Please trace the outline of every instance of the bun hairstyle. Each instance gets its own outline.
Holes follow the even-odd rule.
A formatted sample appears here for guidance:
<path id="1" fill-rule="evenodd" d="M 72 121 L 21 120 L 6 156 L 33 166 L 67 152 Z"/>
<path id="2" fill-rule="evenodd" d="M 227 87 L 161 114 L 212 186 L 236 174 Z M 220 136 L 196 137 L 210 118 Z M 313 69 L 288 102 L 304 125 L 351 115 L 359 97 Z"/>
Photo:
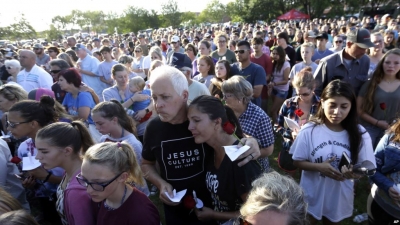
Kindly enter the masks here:
<path id="1" fill-rule="evenodd" d="M 132 118 L 128 116 L 125 110 L 121 104 L 121 103 L 116 100 L 109 100 L 111 101 L 101 102 L 95 106 L 92 110 L 92 114 L 96 113 L 100 113 L 101 117 L 111 119 L 117 116 L 119 125 L 121 125 L 124 129 L 133 134 L 137 136 L 136 126 L 134 124 Z"/>
<path id="2" fill-rule="evenodd" d="M 94 143 L 86 126 L 82 121 L 74 121 L 70 123 L 62 122 L 58 122 L 50 124 L 44 127 L 37 132 L 36 137 L 37 139 L 41 139 L 46 141 L 49 145 L 64 148 L 69 146 L 73 148 L 74 153 L 78 154 L 80 153 L 83 155 Z"/>
<path id="3" fill-rule="evenodd" d="M 16 103 L 10 108 L 9 112 L 19 112 L 21 117 L 25 119 L 25 121 L 36 121 L 42 127 L 43 127 L 58 120 L 55 110 L 55 100 L 48 96 L 41 96 L 40 101 L 28 100 L 24 100 Z"/>
<path id="4" fill-rule="evenodd" d="M 210 96 L 205 95 L 201 95 L 193 100 L 190 104 L 189 107 L 194 107 L 200 112 L 208 115 L 210 120 L 215 120 L 219 118 L 221 118 L 222 121 L 221 126 L 227 122 L 229 122 L 236 127 L 236 129 L 235 133 L 237 137 L 242 138 L 243 138 L 244 135 L 239 122 L 234 112 L 230 107 L 226 106 L 223 105 L 221 101 L 217 98 Z"/>
<path id="5" fill-rule="evenodd" d="M 123 172 L 127 172 L 129 176 L 128 175 L 127 183 L 133 182 L 141 186 L 144 185 L 144 181 L 140 167 L 135 152 L 129 144 L 125 142 L 119 143 L 104 142 L 94 145 L 88 149 L 84 155 L 83 160 L 93 164 L 103 165 L 106 166 L 117 175 Z"/>
<path id="6" fill-rule="evenodd" d="M 295 75 L 293 80 L 292 83 L 293 87 L 298 88 L 306 87 L 307 88 L 311 90 L 314 90 L 316 85 L 316 82 L 313 76 L 312 69 L 312 68 L 308 66 L 304 68 L 301 71 Z"/>

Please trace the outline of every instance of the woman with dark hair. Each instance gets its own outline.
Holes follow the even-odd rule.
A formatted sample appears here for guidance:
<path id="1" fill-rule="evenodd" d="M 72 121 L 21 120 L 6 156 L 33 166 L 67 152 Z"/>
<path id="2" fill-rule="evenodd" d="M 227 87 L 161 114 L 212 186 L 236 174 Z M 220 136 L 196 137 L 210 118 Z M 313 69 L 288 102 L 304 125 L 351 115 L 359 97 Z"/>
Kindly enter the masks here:
<path id="1" fill-rule="evenodd" d="M 69 54 L 62 52 L 64 53 L 59 53 L 61 54 L 57 55 L 57 59 L 61 59 L 66 61 L 71 68 L 75 67 L 76 63 L 76 61 L 73 61 L 71 57 L 70 58 Z"/>
<path id="2" fill-rule="evenodd" d="M 54 111 L 55 100 L 48 96 L 43 96 L 40 101 L 26 100 L 16 103 L 10 108 L 7 121 L 8 129 L 15 138 L 28 137 L 28 139 L 21 143 L 18 149 L 18 157 L 20 158 L 37 155 L 38 151 L 35 145 L 36 134 L 38 130 L 58 120 L 55 110 Z M 35 199 L 27 199 L 31 203 L 37 200 L 40 204 L 38 211 L 43 214 L 43 219 L 54 224 L 60 224 L 60 219 L 57 214 L 54 204 L 56 190 L 59 183 L 64 172 L 61 168 L 54 168 L 48 171 L 41 166 L 35 169 L 24 172 L 22 179 L 22 185 L 31 191 L 29 196 L 33 195 Z"/>
<path id="3" fill-rule="evenodd" d="M 101 51 L 96 51 L 92 53 L 94 57 L 98 59 L 100 63 L 101 62 L 105 60 L 104 59 L 101 53 L 99 52 Z"/>
<path id="4" fill-rule="evenodd" d="M 272 118 L 275 123 L 277 122 L 278 111 L 282 104 L 285 100 L 288 94 L 289 86 L 289 82 L 290 65 L 288 61 L 286 61 L 286 54 L 284 50 L 281 46 L 278 46 L 273 49 L 271 53 L 271 57 L 273 61 L 273 67 L 271 81 L 269 84 L 269 88 L 272 88 L 272 105 L 271 110 L 269 114 Z"/>
<path id="5" fill-rule="evenodd" d="M 68 54 L 68 55 L 72 60 L 75 65 L 76 65 L 77 62 L 79 58 L 78 57 L 75 51 L 71 49 L 68 50 L 64 53 Z"/>
<path id="6" fill-rule="evenodd" d="M 195 59 L 197 55 L 197 51 L 198 52 L 195 46 L 194 45 L 189 43 L 190 44 L 186 45 L 185 50 L 185 54 L 189 56 L 188 57 L 191 59 L 192 63 Z"/>
<path id="7" fill-rule="evenodd" d="M 235 115 L 232 109 L 223 105 L 221 101 L 215 97 L 202 95 L 196 98 L 192 101 L 188 109 L 189 129 L 192 133 L 197 144 L 206 143 L 214 149 L 214 160 L 207 161 L 206 170 L 206 184 L 212 198 L 214 209 L 204 207 L 200 210 L 196 209 L 195 212 L 200 221 L 207 221 L 212 220 L 217 221 L 222 224 L 227 222 L 229 223 L 238 217 L 240 206 L 244 203 L 251 188 L 251 183 L 264 171 L 257 162 L 253 161 L 241 167 L 238 166 L 238 161 L 231 161 L 225 151 L 223 146 L 228 146 L 240 144 L 237 138 L 243 138 L 243 133 L 238 120 Z M 236 137 L 231 134 L 227 127 L 234 128 Z"/>
<path id="8" fill-rule="evenodd" d="M 298 29 L 297 28 L 293 41 L 289 44 L 295 49 L 304 43 L 304 39 L 302 30 Z"/>
<path id="9" fill-rule="evenodd" d="M 352 216 L 354 199 L 354 183 L 353 179 L 357 179 L 361 176 L 352 172 L 353 165 L 367 160 L 375 163 L 370 136 L 362 126 L 358 124 L 358 119 L 356 101 L 356 97 L 351 85 L 345 82 L 338 80 L 334 80 L 328 84 L 321 94 L 321 103 L 317 112 L 310 122 L 303 126 L 290 149 L 290 154 L 293 154 L 294 165 L 303 170 L 301 178 L 300 185 L 306 193 L 308 205 L 308 212 L 311 225 L 315 225 L 318 220 L 322 220 L 324 224 L 339 224 L 344 219 Z M 343 155 L 347 155 L 351 164 L 339 168 L 339 164 Z"/>
<path id="10" fill-rule="evenodd" d="M 59 84 L 61 89 L 67 92 L 62 103 L 69 115 L 73 116 L 74 119 L 79 119 L 84 121 L 89 127 L 90 132 L 94 141 L 98 142 L 101 135 L 95 128 L 94 123 L 92 119 L 90 114 L 91 110 L 95 105 L 92 95 L 88 92 L 80 91 L 81 81 L 81 77 L 78 71 L 74 68 L 70 68 L 60 72 L 58 84 Z"/>
<path id="11" fill-rule="evenodd" d="M 52 46 L 52 47 L 47 48 L 48 55 L 50 56 L 51 60 L 56 59 L 58 58 L 56 57 L 60 54 L 60 50 L 56 47 Z"/>
<path id="12" fill-rule="evenodd" d="M 208 89 L 211 83 L 211 79 L 215 77 L 214 72 L 215 74 L 215 67 L 213 59 L 211 56 L 203 56 L 205 55 L 201 56 L 196 60 L 197 62 L 197 66 L 199 74 L 193 77 L 193 80 L 197 81 L 206 85 L 206 86 Z"/>
<path id="13" fill-rule="evenodd" d="M 289 37 L 287 33 L 285 32 L 280 32 L 282 33 L 278 33 L 277 37 L 278 37 L 277 41 L 279 46 L 283 48 L 286 54 L 290 60 L 290 67 L 293 67 L 296 63 L 296 52 L 292 46 L 289 46 Z"/>
<path id="14" fill-rule="evenodd" d="M 38 151 L 36 157 L 42 164 L 45 169 L 52 169 L 56 167 L 64 169 L 65 173 L 60 184 L 57 189 L 57 195 L 56 208 L 64 225 L 95 224 L 95 218 L 92 213 L 92 203 L 84 188 L 78 183 L 75 177 L 80 173 L 82 163 L 81 154 L 84 154 L 90 146 L 94 144 L 85 124 L 80 121 L 74 121 L 71 123 L 59 122 L 48 125 L 38 131 L 36 135 L 35 144 Z"/>
<path id="15" fill-rule="evenodd" d="M 211 52 L 211 46 L 210 42 L 206 40 L 202 40 L 202 41 L 198 43 L 198 57 L 205 56 L 210 56 Z M 192 64 L 193 64 L 192 71 L 194 76 L 198 75 L 200 73 L 198 70 L 198 60 L 194 60 Z M 212 60 L 214 63 L 214 64 L 219 60 L 212 58 Z"/>
<path id="16" fill-rule="evenodd" d="M 231 73 L 231 68 L 230 63 L 226 60 L 221 60 L 216 63 L 215 69 L 215 73 L 216 77 L 211 79 L 211 83 L 209 87 L 209 88 L 211 95 L 221 99 L 223 98 L 221 87 L 223 82 L 233 76 Z"/>
<path id="17" fill-rule="evenodd" d="M 123 107 L 117 100 L 112 100 L 108 102 L 102 102 L 95 106 L 92 112 L 93 119 L 95 123 L 96 127 L 102 135 L 99 142 L 120 142 L 124 141 L 128 143 L 132 148 L 135 152 L 138 161 L 141 163 L 142 148 L 143 148 L 142 144 L 136 137 L 137 132 L 133 120 L 128 116 Z M 149 197 L 150 193 L 146 183 L 143 185 L 137 188 Z"/>
<path id="18" fill-rule="evenodd" d="M 369 133 L 374 147 L 376 146 L 383 135 L 385 130 L 389 128 L 390 124 L 396 119 L 400 110 L 400 49 L 394 49 L 387 52 L 379 62 L 370 80 L 367 81 L 362 87 L 357 98 L 359 113 L 361 119 L 361 123 Z"/>
<path id="19" fill-rule="evenodd" d="M 398 119 L 388 130 L 378 144 L 375 150 L 375 154 L 377 166 L 376 173 L 370 177 L 374 184 L 373 184 L 368 201 L 369 225 L 386 225 L 393 224 L 394 221 L 400 219 L 400 178 L 399 174 L 400 168 L 400 153 L 399 149 L 400 143 L 400 120 Z"/>

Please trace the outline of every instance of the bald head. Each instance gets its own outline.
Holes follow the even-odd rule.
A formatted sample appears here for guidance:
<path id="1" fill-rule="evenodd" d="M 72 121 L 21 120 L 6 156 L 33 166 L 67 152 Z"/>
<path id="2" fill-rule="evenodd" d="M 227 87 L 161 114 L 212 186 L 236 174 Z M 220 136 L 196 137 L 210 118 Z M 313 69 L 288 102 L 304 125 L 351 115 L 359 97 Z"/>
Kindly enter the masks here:
<path id="1" fill-rule="evenodd" d="M 20 56 L 20 62 L 21 66 L 25 68 L 28 71 L 35 65 L 36 61 L 36 55 L 33 51 L 29 50 L 22 50 L 19 52 Z"/>

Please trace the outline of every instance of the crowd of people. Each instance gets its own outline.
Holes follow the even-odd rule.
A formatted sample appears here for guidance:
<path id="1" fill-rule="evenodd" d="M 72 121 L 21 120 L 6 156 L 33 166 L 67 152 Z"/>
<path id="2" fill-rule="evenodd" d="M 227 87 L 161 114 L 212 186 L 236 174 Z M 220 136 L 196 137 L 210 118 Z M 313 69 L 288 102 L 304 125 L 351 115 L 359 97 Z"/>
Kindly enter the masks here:
<path id="1" fill-rule="evenodd" d="M 0 224 L 88 224 L 160 224 L 163 217 L 167 225 L 214 224 L 272 224 L 276 225 L 329 224 L 339 224 L 353 214 L 356 184 L 358 179 L 368 175 L 371 183 L 366 217 L 370 225 L 389 225 L 400 219 L 400 54 L 398 45 L 400 22 L 385 15 L 381 17 L 354 19 L 318 19 L 303 21 L 280 21 L 270 24 L 208 27 L 184 29 L 158 29 L 148 33 L 87 37 L 71 36 L 63 40 L 21 46 L 9 45 L 0 52 L 0 76 L 3 83 L 0 87 L 1 132 L 0 150 Z M 278 139 L 283 141 L 278 157 L 279 173 L 272 170 L 269 158 Z M 164 216 L 150 199 L 150 195 L 158 196 L 163 205 Z M 300 170 L 301 176 L 299 184 L 293 179 Z M 41 165 L 27 169 L 34 161 Z"/>

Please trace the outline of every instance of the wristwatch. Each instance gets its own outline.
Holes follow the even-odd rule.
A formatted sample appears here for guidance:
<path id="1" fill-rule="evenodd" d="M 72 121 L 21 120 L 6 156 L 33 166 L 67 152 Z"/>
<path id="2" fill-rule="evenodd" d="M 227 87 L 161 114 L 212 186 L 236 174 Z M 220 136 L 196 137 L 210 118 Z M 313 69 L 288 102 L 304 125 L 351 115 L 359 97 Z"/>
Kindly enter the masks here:
<path id="1" fill-rule="evenodd" d="M 149 113 L 151 111 L 147 108 L 145 108 L 146 113 Z"/>

